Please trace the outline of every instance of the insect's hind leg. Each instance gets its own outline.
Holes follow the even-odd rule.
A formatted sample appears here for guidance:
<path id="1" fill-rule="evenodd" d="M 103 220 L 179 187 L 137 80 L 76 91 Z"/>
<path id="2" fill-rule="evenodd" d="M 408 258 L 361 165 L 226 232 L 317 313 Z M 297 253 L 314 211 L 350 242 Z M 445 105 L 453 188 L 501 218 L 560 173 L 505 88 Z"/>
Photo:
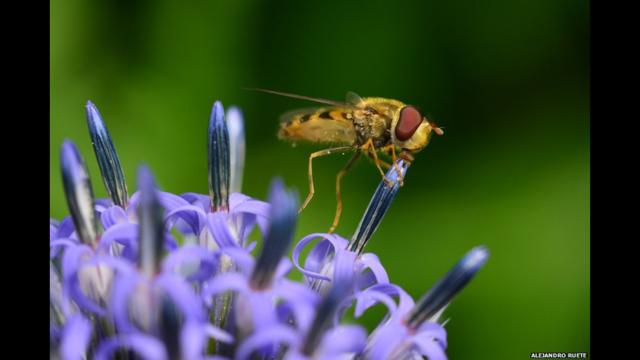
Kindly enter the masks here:
<path id="1" fill-rule="evenodd" d="M 336 178 L 336 193 L 337 203 L 336 210 L 332 224 L 331 228 L 329 229 L 328 233 L 333 233 L 338 225 L 341 215 L 342 210 L 341 187 L 341 180 L 351 168 L 359 158 L 362 152 L 357 151 L 349 161 L 337 175 Z"/>
<path id="2" fill-rule="evenodd" d="M 337 147 L 321 150 L 310 154 L 308 162 L 309 189 L 309 192 L 304 202 L 300 208 L 298 213 L 302 212 L 310 202 L 314 195 L 313 167 L 312 163 L 314 158 L 316 158 L 332 154 L 333 153 L 343 151 L 350 151 L 354 149 L 351 147 Z"/>

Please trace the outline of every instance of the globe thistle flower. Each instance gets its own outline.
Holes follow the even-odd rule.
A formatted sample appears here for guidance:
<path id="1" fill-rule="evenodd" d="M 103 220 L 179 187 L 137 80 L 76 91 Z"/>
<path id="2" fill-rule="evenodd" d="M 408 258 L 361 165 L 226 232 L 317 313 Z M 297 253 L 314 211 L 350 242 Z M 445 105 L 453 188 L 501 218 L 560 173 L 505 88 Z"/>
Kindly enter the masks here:
<path id="1" fill-rule="evenodd" d="M 277 178 L 271 184 L 267 201 L 259 201 L 241 193 L 245 154 L 244 129 L 241 110 L 232 107 L 226 114 L 220 101 L 213 104 L 207 140 L 209 194 L 187 193 L 178 195 L 162 191 L 148 166 L 138 167 L 136 192 L 130 195 L 115 147 L 99 110 L 89 101 L 86 107 L 89 132 L 108 199 L 96 199 L 85 163 L 74 143 L 66 139 L 61 148 L 61 171 L 69 215 L 60 221 L 50 219 L 50 353 L 52 359 L 241 359 L 401 359 L 425 356 L 431 359 L 446 359 L 446 333 L 439 315 L 485 263 L 489 254 L 484 247 L 474 248 L 416 303 L 400 286 L 393 284 L 376 254 L 364 251 L 401 188 L 400 179 L 405 179 L 409 164 L 401 160 L 389 168 L 385 181 L 381 181 L 350 241 L 337 234 L 313 233 L 295 241 L 298 195 Z M 361 325 L 344 323 L 343 317 L 351 307 L 357 319 L 375 304 L 383 304 L 389 311 L 370 335 Z M 288 276 L 294 269 L 304 274 L 304 282 L 292 281 Z M 249 235 L 255 231 L 260 240 L 252 242 Z"/>

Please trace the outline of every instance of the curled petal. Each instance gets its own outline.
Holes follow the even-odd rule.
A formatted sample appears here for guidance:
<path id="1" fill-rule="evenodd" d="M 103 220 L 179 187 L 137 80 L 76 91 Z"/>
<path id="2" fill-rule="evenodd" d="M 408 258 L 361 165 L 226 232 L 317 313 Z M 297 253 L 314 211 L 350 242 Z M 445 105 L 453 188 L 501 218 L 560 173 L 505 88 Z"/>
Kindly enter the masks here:
<path id="1" fill-rule="evenodd" d="M 396 313 L 397 307 L 395 302 L 392 297 L 382 292 L 368 289 L 362 292 L 361 292 L 356 295 L 356 305 L 354 313 L 354 317 L 359 317 L 369 308 L 375 305 L 380 303 L 385 305 L 388 310 L 388 314 L 392 316 Z"/>
<path id="2" fill-rule="evenodd" d="M 195 360 L 204 359 L 203 355 L 205 351 L 206 342 L 207 338 L 212 338 L 224 343 L 233 343 L 233 336 L 222 330 L 209 324 L 203 324 L 193 321 L 189 321 L 183 325 L 181 332 L 181 348 L 183 360 Z"/>
<path id="3" fill-rule="evenodd" d="M 365 253 L 367 254 L 360 255 L 357 262 L 358 266 L 358 272 L 362 274 L 368 269 L 369 269 L 375 278 L 375 282 L 380 284 L 389 283 L 389 279 L 385 269 L 376 255 L 371 253 Z M 367 287 L 373 284 L 361 284 Z"/>
<path id="4" fill-rule="evenodd" d="M 389 309 L 389 315 L 393 318 L 398 318 L 408 313 L 414 305 L 414 302 L 410 295 L 405 292 L 401 287 L 393 284 L 379 284 L 373 286 L 362 292 L 358 293 L 358 302 L 356 306 L 356 313 L 361 314 L 367 309 L 379 302 L 383 302 Z M 386 301 L 386 299 L 398 298 L 398 303 L 393 302 L 394 306 L 390 306 Z M 386 297 L 381 297 L 378 295 L 383 295 Z"/>
<path id="5" fill-rule="evenodd" d="M 137 248 L 137 241 L 138 225 L 133 223 L 121 223 L 110 227 L 103 235 L 98 246 L 98 252 L 105 253 L 110 249 L 113 243 L 118 243 L 127 247 Z"/>
<path id="6" fill-rule="evenodd" d="M 322 355 L 332 357 L 336 356 L 356 353 L 360 353 L 365 348 L 367 337 L 367 333 L 362 327 L 353 325 L 342 325 L 329 330 L 324 336 L 319 350 Z"/>
<path id="7" fill-rule="evenodd" d="M 244 340 L 238 348 L 236 354 L 236 359 L 248 359 L 252 353 L 266 346 L 277 344 L 284 344 L 293 347 L 297 347 L 299 339 L 294 329 L 281 325 L 277 325 L 272 327 L 264 329 L 255 333 Z"/>
<path id="8" fill-rule="evenodd" d="M 322 264 L 325 264 L 326 260 L 327 254 L 346 247 L 346 240 L 331 234 L 315 233 L 307 236 L 300 240 L 294 248 L 292 256 L 294 266 L 308 278 L 329 281 L 331 278 L 320 273 Z M 312 241 L 319 238 L 322 239 L 316 246 L 322 248 L 322 251 L 313 252 L 313 248 L 307 257 L 305 265 L 310 264 L 311 266 L 302 267 L 299 262 L 300 255 L 306 246 Z"/>
<path id="9" fill-rule="evenodd" d="M 169 212 L 181 206 L 190 205 L 188 201 L 177 195 L 172 194 L 167 192 L 158 191 L 158 196 L 161 204 L 164 209 Z M 131 196 L 129 200 L 129 205 L 127 208 L 128 215 L 132 216 L 136 216 L 137 208 L 139 204 L 140 200 L 140 192 L 138 191 Z"/>
<path id="10" fill-rule="evenodd" d="M 163 263 L 163 272 L 172 273 L 177 273 L 181 275 L 186 275 L 187 281 L 203 281 L 213 275 L 218 263 L 218 256 L 212 251 L 197 245 L 186 245 L 170 253 L 165 259 Z M 187 274 L 183 274 L 185 265 L 194 266 L 195 270 Z"/>
<path id="11" fill-rule="evenodd" d="M 124 209 L 118 206 L 112 206 L 103 211 L 100 216 L 102 224 L 104 229 L 106 230 L 113 226 L 117 224 L 124 223 L 130 221 Z"/>
<path id="12" fill-rule="evenodd" d="M 167 212 L 165 216 L 165 220 L 169 225 L 170 227 L 173 226 L 173 222 L 180 219 L 186 222 L 189 226 L 194 234 L 199 234 L 202 228 L 207 221 L 206 213 L 199 207 L 194 205 L 184 205 L 175 208 L 172 210 Z"/>

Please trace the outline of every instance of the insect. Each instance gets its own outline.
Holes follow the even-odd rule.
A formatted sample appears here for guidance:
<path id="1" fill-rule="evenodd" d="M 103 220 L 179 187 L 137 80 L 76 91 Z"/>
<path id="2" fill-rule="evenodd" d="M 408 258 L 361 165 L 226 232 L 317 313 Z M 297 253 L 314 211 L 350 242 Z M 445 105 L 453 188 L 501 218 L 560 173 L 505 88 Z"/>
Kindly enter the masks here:
<path id="1" fill-rule="evenodd" d="M 294 110 L 286 113 L 282 116 L 278 135 L 280 139 L 296 142 L 301 141 L 316 143 L 331 144 L 335 146 L 311 153 L 308 162 L 309 192 L 300 209 L 304 210 L 314 196 L 313 159 L 335 153 L 356 152 L 336 176 L 336 188 L 337 206 L 333 222 L 329 232 L 333 232 L 338 225 L 342 210 L 342 203 L 340 185 L 342 179 L 362 154 L 369 156 L 388 185 L 392 185 L 386 177 L 383 168 L 387 169 L 392 165 L 379 158 L 378 153 L 390 155 L 394 165 L 398 156 L 411 164 L 414 159 L 413 155 L 426 147 L 432 134 L 443 135 L 443 130 L 423 116 L 415 106 L 405 104 L 397 100 L 378 97 L 363 98 L 352 92 L 347 92 L 346 102 L 341 102 L 263 89 L 252 88 L 252 90 L 320 103 L 326 106 L 318 108 Z"/>

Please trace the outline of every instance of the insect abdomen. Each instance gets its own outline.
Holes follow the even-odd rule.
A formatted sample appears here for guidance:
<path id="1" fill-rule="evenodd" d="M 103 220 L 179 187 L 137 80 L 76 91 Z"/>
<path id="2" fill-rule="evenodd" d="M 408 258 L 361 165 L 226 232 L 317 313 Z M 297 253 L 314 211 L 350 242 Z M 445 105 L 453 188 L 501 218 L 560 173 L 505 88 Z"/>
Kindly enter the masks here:
<path id="1" fill-rule="evenodd" d="M 295 113 L 283 119 L 278 134 L 279 138 L 292 141 L 306 141 L 318 143 L 352 144 L 355 140 L 355 134 L 352 122 L 348 118 L 345 112 L 337 108 L 335 109 L 319 109 L 309 112 L 305 112 Z"/>

